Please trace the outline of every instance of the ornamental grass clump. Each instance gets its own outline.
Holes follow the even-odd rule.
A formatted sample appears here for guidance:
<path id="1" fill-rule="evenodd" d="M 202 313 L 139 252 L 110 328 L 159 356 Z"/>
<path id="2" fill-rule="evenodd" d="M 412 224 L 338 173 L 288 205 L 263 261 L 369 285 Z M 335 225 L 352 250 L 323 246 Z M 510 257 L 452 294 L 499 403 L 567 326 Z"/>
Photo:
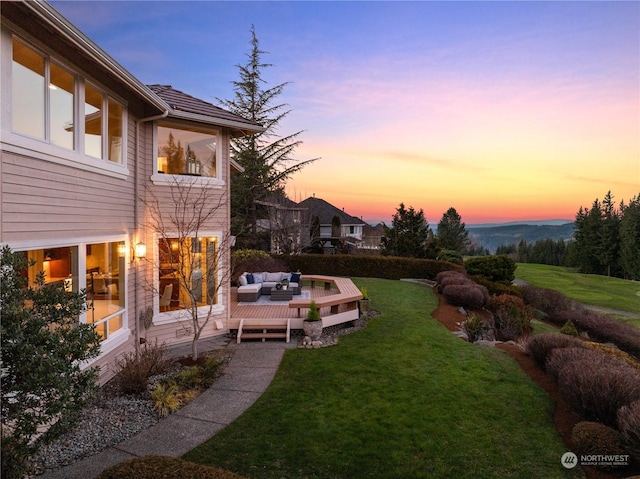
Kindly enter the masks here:
<path id="1" fill-rule="evenodd" d="M 149 379 L 150 377 L 166 373 L 171 367 L 172 361 L 168 354 L 167 348 L 163 345 L 159 345 L 157 342 L 152 344 L 148 343 L 138 351 L 133 351 L 126 354 L 123 357 L 118 363 L 118 369 L 113 381 L 118 390 L 123 394 L 139 394 L 147 390 Z"/>

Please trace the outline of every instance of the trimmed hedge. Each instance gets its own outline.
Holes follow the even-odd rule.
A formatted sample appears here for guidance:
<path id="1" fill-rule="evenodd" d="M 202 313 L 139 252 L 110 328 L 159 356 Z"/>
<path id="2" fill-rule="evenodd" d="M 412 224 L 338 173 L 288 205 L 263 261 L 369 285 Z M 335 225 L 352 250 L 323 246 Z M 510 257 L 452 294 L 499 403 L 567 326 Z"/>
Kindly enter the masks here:
<path id="1" fill-rule="evenodd" d="M 506 340 L 514 340 L 530 330 L 530 322 L 533 317 L 532 308 L 524 303 L 521 298 L 514 296 L 504 294 L 497 296 L 491 296 L 487 304 L 487 309 L 493 314 L 496 328 L 500 336 Z"/>
<path id="2" fill-rule="evenodd" d="M 634 456 L 636 460 L 640 463 L 640 401 L 635 401 L 629 405 L 621 407 L 617 414 L 617 419 L 618 429 L 624 438 L 626 444 L 630 451 Z"/>
<path id="3" fill-rule="evenodd" d="M 527 340 L 526 347 L 527 353 L 531 355 L 538 365 L 545 367 L 546 361 L 551 351 L 557 348 L 570 348 L 575 347 L 582 348 L 586 347 L 580 339 L 574 337 L 552 332 L 546 332 L 531 337 Z"/>
<path id="4" fill-rule="evenodd" d="M 578 453 L 582 455 L 623 455 L 627 453 L 626 449 L 624 446 L 622 436 L 614 429 L 605 425 L 595 422 L 582 421 L 576 424 L 572 430 L 572 440 Z"/>
<path id="5" fill-rule="evenodd" d="M 493 256 L 489 256 L 473 257 L 466 260 L 464 264 L 467 273 L 472 276 L 478 275 L 486 278 L 491 281 L 500 283 L 509 284 L 515 279 L 515 272 L 517 265 L 512 259 L 505 255 Z"/>
<path id="6" fill-rule="evenodd" d="M 273 257 L 286 264 L 291 271 L 300 271 L 304 274 L 311 274 L 350 277 L 371 277 L 385 279 L 417 278 L 434 280 L 440 271 L 453 270 L 464 272 L 464 268 L 458 265 L 444 261 L 400 257 L 382 256 L 339 255 L 325 255 L 305 254 L 303 255 L 278 255 Z"/>
<path id="7" fill-rule="evenodd" d="M 442 291 L 442 294 L 449 303 L 456 306 L 461 306 L 466 309 L 475 310 L 481 309 L 486 303 L 488 299 L 488 293 L 485 287 L 472 283 L 470 284 L 464 284 L 460 285 L 456 284 L 445 286 Z"/>

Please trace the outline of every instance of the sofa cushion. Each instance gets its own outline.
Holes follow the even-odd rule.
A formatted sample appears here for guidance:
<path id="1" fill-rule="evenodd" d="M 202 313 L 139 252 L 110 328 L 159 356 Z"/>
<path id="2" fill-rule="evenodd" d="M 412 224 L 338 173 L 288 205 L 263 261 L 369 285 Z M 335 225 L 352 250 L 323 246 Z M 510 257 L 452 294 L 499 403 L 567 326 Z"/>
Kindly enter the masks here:
<path id="1" fill-rule="evenodd" d="M 267 282 L 280 282 L 282 279 L 282 273 L 280 272 L 269 272 L 265 273 L 264 281 Z"/>
<path id="2" fill-rule="evenodd" d="M 261 290 L 261 284 L 246 284 L 248 285 L 238 287 L 238 292 L 256 292 Z"/>
<path id="3" fill-rule="evenodd" d="M 239 286 L 246 286 L 248 283 L 246 273 L 245 273 L 241 275 L 238 280 Z"/>

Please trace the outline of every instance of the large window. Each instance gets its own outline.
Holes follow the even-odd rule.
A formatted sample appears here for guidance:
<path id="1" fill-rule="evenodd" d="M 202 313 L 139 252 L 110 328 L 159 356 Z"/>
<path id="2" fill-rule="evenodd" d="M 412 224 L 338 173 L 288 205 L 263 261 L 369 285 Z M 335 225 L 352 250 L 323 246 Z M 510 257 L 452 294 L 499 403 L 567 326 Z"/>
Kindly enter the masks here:
<path id="1" fill-rule="evenodd" d="M 109 242 L 109 243 L 86 244 L 86 274 L 88 307 L 87 322 L 95 324 L 100 337 L 104 340 L 123 327 L 123 315 L 125 307 L 125 242 Z"/>
<path id="2" fill-rule="evenodd" d="M 174 127 L 159 125 L 157 131 L 157 142 L 158 146 L 157 161 L 157 171 L 162 174 L 183 175 L 210 177 L 217 177 L 217 161 L 219 145 L 219 136 L 214 133 L 205 133 Z"/>
<path id="3" fill-rule="evenodd" d="M 95 325 L 102 341 L 109 339 L 113 334 L 123 329 L 125 310 L 125 242 L 89 243 L 82 248 L 71 246 L 30 250 L 23 253 L 32 265 L 24 273 L 28 279 L 29 285 L 34 286 L 38 273 L 44 273 L 45 284 L 58 283 L 68 292 L 77 292 L 84 289 L 87 295 L 86 312 L 82 317 L 89 323 Z M 87 267 L 83 274 L 78 274 L 82 260 Z"/>
<path id="4" fill-rule="evenodd" d="M 57 64 L 49 57 L 34 50 L 18 39 L 14 37 L 12 43 L 13 52 L 12 73 L 12 128 L 17 133 L 68 149 L 82 152 L 88 156 L 118 164 L 123 164 L 124 107 L 96 86 L 85 82 L 77 75 Z M 82 96 L 85 104 L 80 105 Z"/>
<path id="5" fill-rule="evenodd" d="M 185 238 L 177 238 L 159 238 L 158 243 L 159 269 L 158 281 L 160 298 L 159 303 L 160 312 L 164 312 L 190 308 L 194 300 L 198 307 L 219 303 L 216 288 L 217 274 L 218 241 L 216 237 Z"/>

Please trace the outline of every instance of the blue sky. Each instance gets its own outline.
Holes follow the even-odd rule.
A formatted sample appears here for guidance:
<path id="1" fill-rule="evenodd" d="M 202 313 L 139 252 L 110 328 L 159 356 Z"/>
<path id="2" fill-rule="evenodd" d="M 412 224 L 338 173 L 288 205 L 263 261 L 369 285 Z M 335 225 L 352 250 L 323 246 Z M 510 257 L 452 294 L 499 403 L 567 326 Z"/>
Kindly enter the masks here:
<path id="1" fill-rule="evenodd" d="M 288 104 L 291 112 L 279 131 L 284 135 L 304 129 L 297 159 L 322 158 L 289 181 L 288 192 L 296 201 L 315 194 L 356 216 L 388 222 L 400 202 L 422 209 L 432 225 L 452 205 L 467 223 L 549 218 L 573 218 L 576 211 L 611 190 L 617 201 L 640 194 L 640 4 L 636 2 L 160 2 L 53 2 L 53 6 L 144 83 L 163 83 L 210 102 L 233 96 L 231 81 L 238 79 L 236 64 L 244 64 L 249 47 L 250 28 L 253 23 L 262 49 L 268 52 L 262 59 L 275 66 L 265 71 L 266 87 L 290 81 L 279 101 Z"/>

